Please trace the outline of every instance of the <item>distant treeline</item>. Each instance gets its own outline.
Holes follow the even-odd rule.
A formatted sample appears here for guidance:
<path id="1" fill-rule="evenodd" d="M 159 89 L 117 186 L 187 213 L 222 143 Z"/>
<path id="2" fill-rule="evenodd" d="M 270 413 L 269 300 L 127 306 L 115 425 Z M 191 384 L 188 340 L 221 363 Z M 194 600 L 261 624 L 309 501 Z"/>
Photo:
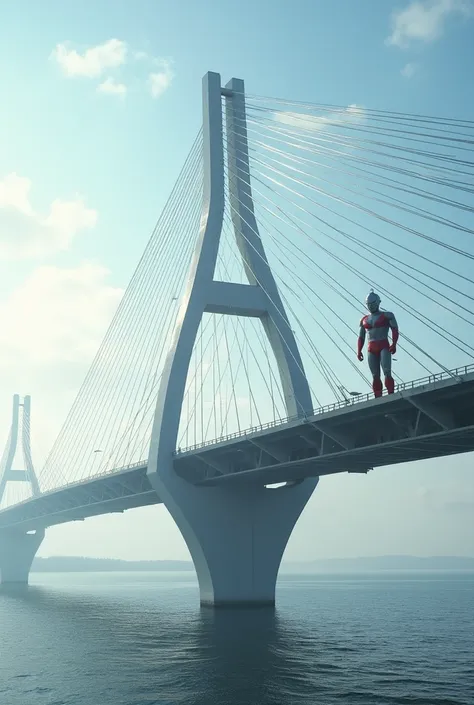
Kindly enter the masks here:
<path id="1" fill-rule="evenodd" d="M 112 572 L 131 571 L 186 571 L 193 570 L 193 566 L 191 562 L 185 561 L 161 560 L 151 561 L 130 561 L 115 559 L 59 556 L 45 558 L 41 557 L 36 557 L 33 563 L 32 570 L 36 572 L 104 572 L 108 571 Z"/>
<path id="2" fill-rule="evenodd" d="M 400 571 L 409 570 L 474 570 L 474 558 L 468 557 L 442 556 L 426 557 L 404 556 L 378 556 L 370 557 L 331 559 L 323 559 L 306 562 L 284 562 L 281 570 L 285 572 L 320 573 L 344 572 L 349 573 L 354 572 L 396 570 Z M 57 556 L 48 558 L 36 557 L 34 561 L 32 570 L 38 572 L 93 572 L 174 571 L 193 571 L 192 562 L 173 560 L 133 561 L 99 558 Z"/>

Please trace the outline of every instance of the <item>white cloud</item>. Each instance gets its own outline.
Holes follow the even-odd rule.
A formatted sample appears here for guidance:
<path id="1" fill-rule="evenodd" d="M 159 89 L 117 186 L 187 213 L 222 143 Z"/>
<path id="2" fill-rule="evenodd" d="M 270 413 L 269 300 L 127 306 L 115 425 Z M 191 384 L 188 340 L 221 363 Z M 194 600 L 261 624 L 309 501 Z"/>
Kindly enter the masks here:
<path id="1" fill-rule="evenodd" d="M 405 77 L 409 79 L 416 73 L 417 69 L 418 68 L 416 64 L 411 63 L 407 63 L 402 69 L 400 73 Z"/>
<path id="2" fill-rule="evenodd" d="M 86 206 L 82 198 L 78 197 L 70 201 L 55 200 L 50 204 L 49 211 L 45 216 L 35 210 L 30 202 L 31 180 L 11 172 L 0 183 L 0 258 L 11 260 L 37 257 L 41 257 L 55 251 L 68 249 L 73 239 L 80 230 L 94 227 L 97 221 L 97 211 Z"/>
<path id="3" fill-rule="evenodd" d="M 106 281 L 110 272 L 99 264 L 84 263 L 74 268 L 62 268 L 54 266 L 42 266 L 33 271 L 29 278 L 10 293 L 6 299 L 0 302 L 0 370 L 8 371 L 12 365 L 27 368 L 47 365 L 52 366 L 66 362 L 89 362 L 99 343 L 123 293 L 121 289 L 110 286 Z"/>
<path id="4" fill-rule="evenodd" d="M 447 20 L 450 15 L 457 14 L 469 15 L 473 9 L 472 0 L 416 0 L 403 9 L 397 10 L 391 16 L 392 33 L 386 40 L 386 44 L 401 47 L 408 47 L 410 42 L 417 41 L 428 43 L 434 41 L 442 35 Z"/>
<path id="5" fill-rule="evenodd" d="M 128 48 L 126 43 L 117 39 L 109 39 L 108 41 L 93 47 L 87 49 L 81 54 L 76 50 L 69 47 L 69 43 L 61 43 L 56 46 L 51 55 L 54 60 L 58 63 L 64 73 L 70 77 L 75 77 L 79 76 L 92 78 L 101 76 L 105 71 L 111 68 L 116 68 L 124 64 L 127 58 Z"/>
<path id="6" fill-rule="evenodd" d="M 324 115 L 316 115 L 287 111 L 275 112 L 274 116 L 277 122 L 304 130 L 317 131 L 325 129 L 329 127 L 336 126 L 349 122 L 357 122 L 365 120 L 365 111 L 363 107 L 352 104 L 347 107 L 337 111 L 333 111 L 329 112 Z"/>
<path id="7" fill-rule="evenodd" d="M 148 78 L 150 92 L 153 98 L 159 98 L 170 86 L 174 77 L 174 74 L 172 70 L 172 63 L 168 60 L 156 60 L 160 67 L 159 70 L 149 74 L 149 80 Z"/>
<path id="8" fill-rule="evenodd" d="M 108 283 L 109 271 L 98 264 L 84 263 L 76 267 L 66 268 L 43 266 L 36 268 L 29 277 L 0 300 L 0 386 L 2 390 L 0 401 L 0 429 L 3 435 L 3 444 L 10 422 L 11 396 L 15 393 L 32 395 L 33 407 L 32 440 L 33 454 L 37 469 L 41 466 L 56 437 L 121 298 L 124 291 Z"/>
<path id="9" fill-rule="evenodd" d="M 117 82 L 113 77 L 109 77 L 97 87 L 98 92 L 105 93 L 111 95 L 115 95 L 123 97 L 126 95 L 127 89 L 126 85 L 123 83 Z"/>
<path id="10" fill-rule="evenodd" d="M 113 38 L 106 41 L 101 44 L 85 49 L 82 53 L 71 46 L 69 42 L 58 43 L 51 54 L 51 58 L 60 66 L 63 73 L 69 77 L 84 77 L 95 79 L 102 77 L 104 73 L 115 70 L 119 72 L 129 62 L 139 62 L 148 75 L 147 82 L 149 92 L 153 98 L 159 98 L 170 86 L 174 77 L 174 73 L 172 69 L 172 60 L 152 56 L 146 52 L 131 49 L 125 41 Z M 97 92 L 123 97 L 127 94 L 127 85 L 111 75 L 97 85 Z"/>
<path id="11" fill-rule="evenodd" d="M 13 208 L 22 213 L 28 216 L 32 214 L 32 209 L 29 200 L 29 194 L 31 187 L 31 181 L 27 178 L 18 176 L 16 173 L 11 173 L 4 178 L 0 183 L 0 208 Z"/>

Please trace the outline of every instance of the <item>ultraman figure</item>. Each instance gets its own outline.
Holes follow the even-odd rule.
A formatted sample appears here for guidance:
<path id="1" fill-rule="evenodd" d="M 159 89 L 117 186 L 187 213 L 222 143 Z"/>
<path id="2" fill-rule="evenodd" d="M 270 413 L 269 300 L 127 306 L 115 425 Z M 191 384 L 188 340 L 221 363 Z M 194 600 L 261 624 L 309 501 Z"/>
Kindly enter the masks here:
<path id="1" fill-rule="evenodd" d="M 382 384 L 380 372 L 381 367 L 384 374 L 386 387 L 388 394 L 393 394 L 395 385 L 391 372 L 391 355 L 396 354 L 396 346 L 399 336 L 398 326 L 393 313 L 380 311 L 381 298 L 372 291 L 367 297 L 365 302 L 369 313 L 361 319 L 358 342 L 357 355 L 359 362 L 364 360 L 362 352 L 366 336 L 368 336 L 368 364 L 373 377 L 373 390 L 375 398 L 382 396 Z M 391 330 L 392 342 L 390 345 L 388 337 L 389 330 Z"/>

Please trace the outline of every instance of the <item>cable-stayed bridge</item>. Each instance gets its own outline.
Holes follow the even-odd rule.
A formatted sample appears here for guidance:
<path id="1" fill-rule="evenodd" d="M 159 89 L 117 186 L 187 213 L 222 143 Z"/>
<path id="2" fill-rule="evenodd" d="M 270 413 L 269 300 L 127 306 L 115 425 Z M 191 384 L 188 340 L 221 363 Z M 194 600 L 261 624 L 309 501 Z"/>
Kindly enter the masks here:
<path id="1" fill-rule="evenodd" d="M 203 604 L 273 603 L 279 563 L 294 525 L 322 475 L 343 472 L 363 473 L 378 467 L 474 450 L 474 410 L 472 234 L 474 122 L 348 107 L 298 103 L 244 94 L 244 82 L 234 79 L 224 88 L 218 74 L 207 74 L 203 84 L 203 123 L 143 256 L 45 465 L 35 475 L 29 448 L 29 399 L 15 402 L 11 434 L 0 467 L 0 571 L 2 582 L 27 582 L 31 562 L 48 526 L 163 501 L 188 543 L 197 571 Z M 394 362 L 395 394 L 373 399 L 369 370 L 356 358 L 356 342 L 365 296 L 372 287 L 382 296 L 385 308 L 396 311 L 401 334 Z M 20 408 L 28 411 L 23 417 L 25 470 L 15 470 Z"/>

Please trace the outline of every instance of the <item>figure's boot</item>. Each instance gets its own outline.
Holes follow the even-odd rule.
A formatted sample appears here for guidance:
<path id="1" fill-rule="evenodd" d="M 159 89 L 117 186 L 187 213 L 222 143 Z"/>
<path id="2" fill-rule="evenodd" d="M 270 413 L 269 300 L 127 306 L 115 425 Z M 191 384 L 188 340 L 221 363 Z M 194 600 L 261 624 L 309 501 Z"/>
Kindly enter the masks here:
<path id="1" fill-rule="evenodd" d="M 376 397 L 381 397 L 382 395 L 382 388 L 383 390 L 382 383 L 380 377 L 375 377 L 374 379 L 373 377 L 373 382 L 372 386 L 375 398 Z"/>
<path id="2" fill-rule="evenodd" d="M 395 384 L 394 380 L 392 376 L 388 376 L 386 377 L 385 378 L 385 385 L 388 394 L 394 394 Z"/>

